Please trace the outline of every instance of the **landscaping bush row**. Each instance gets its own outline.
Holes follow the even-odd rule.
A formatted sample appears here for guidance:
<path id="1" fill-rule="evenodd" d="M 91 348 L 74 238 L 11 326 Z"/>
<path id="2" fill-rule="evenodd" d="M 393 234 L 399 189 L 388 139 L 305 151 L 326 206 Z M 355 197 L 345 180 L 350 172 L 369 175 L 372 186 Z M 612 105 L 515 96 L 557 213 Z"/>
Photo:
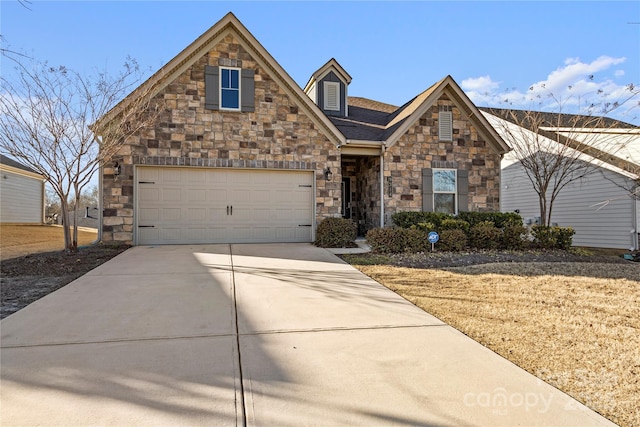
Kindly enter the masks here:
<path id="1" fill-rule="evenodd" d="M 442 221 L 454 219 L 465 221 L 472 227 L 479 223 L 489 221 L 493 222 L 497 228 L 503 228 L 506 223 L 513 222 L 517 222 L 522 223 L 522 218 L 518 213 L 512 212 L 461 212 L 456 216 L 449 214 L 434 212 L 424 212 L 405 211 L 392 214 L 393 223 L 402 228 L 410 228 L 413 226 L 418 226 L 422 223 L 431 223 L 437 229 L 439 229 Z"/>
<path id="2" fill-rule="evenodd" d="M 403 212 L 392 215 L 397 227 L 371 229 L 365 238 L 373 251 L 381 253 L 422 252 L 430 250 L 431 246 L 427 239 L 428 232 L 435 231 L 440 235 L 436 248 L 442 251 L 461 251 L 468 248 L 479 249 L 495 249 L 518 250 L 529 248 L 552 249 L 570 249 L 574 229 L 561 227 L 533 226 L 530 231 L 523 225 L 522 218 L 517 213 L 491 213 L 465 212 L 455 217 L 451 215 L 428 212 Z"/>

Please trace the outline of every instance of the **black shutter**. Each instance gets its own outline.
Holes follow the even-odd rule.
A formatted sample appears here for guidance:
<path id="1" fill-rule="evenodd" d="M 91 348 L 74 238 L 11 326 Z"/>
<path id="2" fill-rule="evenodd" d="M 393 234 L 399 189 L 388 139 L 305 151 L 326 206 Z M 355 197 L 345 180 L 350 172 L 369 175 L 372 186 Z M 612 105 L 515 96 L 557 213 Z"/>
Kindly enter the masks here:
<path id="1" fill-rule="evenodd" d="M 215 66 L 211 66 L 207 65 L 205 68 L 205 109 L 219 110 L 219 67 Z"/>
<path id="2" fill-rule="evenodd" d="M 254 77 L 255 71 L 252 69 L 241 69 L 241 111 L 246 112 L 251 112 L 255 111 L 254 100 L 255 96 L 254 91 Z"/>
<path id="3" fill-rule="evenodd" d="M 457 180 L 458 202 L 458 212 L 468 211 L 468 171 L 460 169 L 457 172 Z"/>
<path id="4" fill-rule="evenodd" d="M 433 174 L 432 169 L 428 168 L 424 168 L 422 171 L 422 212 L 433 212 Z"/>

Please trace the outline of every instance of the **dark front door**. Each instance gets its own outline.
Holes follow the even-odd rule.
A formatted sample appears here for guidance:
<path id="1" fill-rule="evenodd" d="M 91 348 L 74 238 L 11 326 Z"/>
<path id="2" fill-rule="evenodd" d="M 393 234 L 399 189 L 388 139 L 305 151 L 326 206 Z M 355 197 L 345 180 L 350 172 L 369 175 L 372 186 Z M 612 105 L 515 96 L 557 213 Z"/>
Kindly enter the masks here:
<path id="1" fill-rule="evenodd" d="M 350 178 L 346 177 L 347 178 L 342 178 L 342 192 L 341 196 L 342 202 L 342 216 L 347 219 L 351 219 L 352 215 L 352 211 L 351 204 L 352 206 L 351 193 L 351 182 Z"/>

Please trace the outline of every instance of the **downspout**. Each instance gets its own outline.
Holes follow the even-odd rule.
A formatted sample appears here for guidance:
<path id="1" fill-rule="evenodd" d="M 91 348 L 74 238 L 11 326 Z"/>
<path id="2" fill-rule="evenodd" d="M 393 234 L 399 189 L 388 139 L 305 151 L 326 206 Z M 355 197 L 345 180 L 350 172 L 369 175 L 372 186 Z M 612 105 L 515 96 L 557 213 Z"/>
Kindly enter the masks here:
<path id="1" fill-rule="evenodd" d="M 632 201 L 632 220 L 631 241 L 631 245 L 630 250 L 636 250 L 640 249 L 639 244 L 640 246 L 640 230 L 637 229 L 639 225 L 638 220 L 639 213 L 638 212 L 638 206 L 640 203 L 640 201 L 636 195 L 632 195 L 631 199 Z"/>
<path id="2" fill-rule="evenodd" d="M 385 144 L 383 143 L 381 148 L 380 163 L 380 204 L 381 202 L 380 209 L 380 226 L 382 229 L 385 225 L 384 214 L 385 216 L 384 201 L 384 162 Z"/>
<path id="3" fill-rule="evenodd" d="M 41 208 L 41 224 L 46 224 L 46 182 L 43 178 L 41 188 L 42 193 Z"/>
<path id="4" fill-rule="evenodd" d="M 103 191 L 103 176 L 104 162 L 100 161 L 100 166 L 98 170 L 99 175 L 98 180 L 98 215 L 97 219 L 98 223 L 97 226 L 98 230 L 97 235 L 97 240 L 92 243 L 97 244 L 102 241 L 103 233 L 103 200 L 104 196 Z M 101 147 L 101 137 L 94 135 L 94 139 Z"/>
<path id="5" fill-rule="evenodd" d="M 98 169 L 99 174 L 98 183 L 98 218 L 97 216 L 98 224 L 98 230 L 97 237 L 96 244 L 101 242 L 102 240 L 103 226 L 102 228 L 103 216 L 103 170 L 104 166 L 102 165 Z"/>

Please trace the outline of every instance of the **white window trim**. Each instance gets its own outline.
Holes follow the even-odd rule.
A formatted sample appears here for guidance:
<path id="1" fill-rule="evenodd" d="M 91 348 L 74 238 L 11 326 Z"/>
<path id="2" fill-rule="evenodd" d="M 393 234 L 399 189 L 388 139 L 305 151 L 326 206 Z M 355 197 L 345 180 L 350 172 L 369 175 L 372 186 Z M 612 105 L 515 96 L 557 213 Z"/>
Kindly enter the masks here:
<path id="1" fill-rule="evenodd" d="M 233 67 L 227 67 L 219 66 L 219 77 L 218 86 L 219 92 L 218 96 L 219 102 L 219 109 L 226 111 L 241 111 L 242 103 L 242 72 L 241 68 Z M 222 84 L 222 69 L 231 70 L 236 70 L 238 73 L 238 107 L 236 108 L 223 107 L 223 100 L 222 93 L 223 89 Z"/>
<path id="2" fill-rule="evenodd" d="M 435 200 L 436 194 L 454 194 L 454 210 L 453 214 L 456 215 L 458 214 L 458 186 L 457 169 L 445 168 L 434 168 L 432 172 L 432 178 L 433 182 L 432 183 L 433 195 L 432 193 L 433 201 L 433 209 L 435 213 L 436 204 Z M 435 178 L 437 171 L 453 171 L 455 179 L 455 187 L 454 191 L 436 191 Z"/>
<path id="3" fill-rule="evenodd" d="M 323 94 L 324 102 L 323 102 L 325 110 L 334 111 L 340 111 L 341 100 L 340 97 L 340 82 L 334 82 L 324 81 L 323 84 L 324 93 Z M 330 105 L 328 102 L 328 95 L 327 97 L 329 87 L 335 87 L 336 93 L 336 105 Z"/>

